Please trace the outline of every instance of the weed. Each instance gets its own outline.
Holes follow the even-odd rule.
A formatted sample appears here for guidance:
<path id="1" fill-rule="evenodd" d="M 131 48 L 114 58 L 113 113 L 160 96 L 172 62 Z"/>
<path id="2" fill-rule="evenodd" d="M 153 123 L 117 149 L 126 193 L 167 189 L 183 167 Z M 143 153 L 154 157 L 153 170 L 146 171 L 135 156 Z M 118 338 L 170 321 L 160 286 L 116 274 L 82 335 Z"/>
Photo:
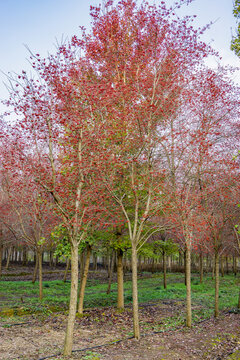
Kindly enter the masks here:
<path id="1" fill-rule="evenodd" d="M 99 360 L 101 359 L 101 355 L 97 353 L 91 351 L 87 351 L 86 354 L 87 355 L 85 355 L 80 359 L 89 360 Z"/>

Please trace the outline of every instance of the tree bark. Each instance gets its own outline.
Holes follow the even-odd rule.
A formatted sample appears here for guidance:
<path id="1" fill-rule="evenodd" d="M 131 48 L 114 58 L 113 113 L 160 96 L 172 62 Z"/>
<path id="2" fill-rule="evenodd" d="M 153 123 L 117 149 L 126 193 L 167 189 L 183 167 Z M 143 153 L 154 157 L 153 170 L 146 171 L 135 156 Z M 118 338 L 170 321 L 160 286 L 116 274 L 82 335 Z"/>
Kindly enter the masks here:
<path id="1" fill-rule="evenodd" d="M 3 246 L 4 245 L 0 244 L 0 278 L 2 275 L 2 265 L 3 251 Z"/>
<path id="2" fill-rule="evenodd" d="M 186 325 L 187 327 L 191 327 L 192 325 L 192 316 L 191 297 L 191 254 L 190 245 L 187 245 L 186 250 L 186 298 L 187 296 L 186 302 L 187 308 L 186 321 Z"/>
<path id="3" fill-rule="evenodd" d="M 35 265 L 32 279 L 32 283 L 34 284 L 36 280 L 37 276 L 38 264 L 39 259 L 38 256 L 35 256 Z"/>
<path id="4" fill-rule="evenodd" d="M 187 279 L 186 270 L 187 272 L 186 265 L 186 250 L 184 250 L 184 271 L 185 279 L 184 277 L 185 285 L 187 285 Z"/>
<path id="5" fill-rule="evenodd" d="M 43 285 L 42 280 L 43 282 L 42 266 L 42 251 L 40 250 L 38 250 L 38 261 L 39 277 L 39 299 L 42 300 L 43 296 Z"/>
<path id="6" fill-rule="evenodd" d="M 117 299 L 117 309 L 122 310 L 120 309 L 124 309 L 124 285 L 123 260 L 123 252 L 120 248 L 117 253 L 117 284 L 118 288 Z"/>
<path id="7" fill-rule="evenodd" d="M 76 314 L 77 305 L 78 285 L 78 244 L 76 243 L 71 244 L 71 290 L 70 297 L 69 312 L 66 332 L 65 334 L 65 338 L 63 355 L 66 356 L 70 356 L 72 351 L 73 341 L 73 337 L 74 325 Z"/>
<path id="8" fill-rule="evenodd" d="M 109 294 L 111 290 L 111 286 L 113 273 L 115 260 L 115 252 L 113 249 L 112 253 L 109 269 L 109 276 L 108 287 L 106 293 Z"/>
<path id="9" fill-rule="evenodd" d="M 226 263 L 226 274 L 229 274 L 229 264 L 228 257 L 227 255 L 225 259 Z"/>
<path id="10" fill-rule="evenodd" d="M 66 261 L 66 266 L 64 274 L 63 282 L 66 282 L 68 272 L 70 264 L 70 260 L 68 257 Z"/>
<path id="11" fill-rule="evenodd" d="M 217 251 L 215 251 L 215 307 L 214 316 L 217 317 L 219 316 L 219 252 Z"/>
<path id="12" fill-rule="evenodd" d="M 134 338 L 136 339 L 140 339 L 139 319 L 138 302 L 138 295 L 137 276 L 137 255 L 136 244 L 134 243 L 132 243 L 132 288 L 133 308 L 133 322 Z"/>
<path id="13" fill-rule="evenodd" d="M 90 260 L 91 252 L 91 246 L 89 245 L 87 245 L 87 251 L 86 256 L 84 269 L 82 279 L 81 277 L 81 282 L 79 294 L 79 300 L 78 309 L 78 313 L 82 315 L 83 313 L 83 307 L 84 297 L 87 280 L 88 273 L 89 269 Z"/>
<path id="14" fill-rule="evenodd" d="M 237 258 L 235 255 L 233 258 L 233 271 L 235 278 L 237 274 Z"/>
<path id="15" fill-rule="evenodd" d="M 220 259 L 220 264 L 221 272 L 221 276 L 224 277 L 224 267 L 223 260 L 223 256 L 221 256 Z"/>
<path id="16" fill-rule="evenodd" d="M 168 288 L 167 287 L 167 274 L 166 276 L 167 271 L 166 256 L 166 254 L 164 250 L 163 251 L 163 281 L 164 289 Z"/>
<path id="17" fill-rule="evenodd" d="M 9 267 L 10 260 L 12 251 L 12 247 L 10 247 L 9 249 L 8 247 L 7 257 L 6 266 L 5 264 L 5 269 L 8 269 Z"/>
<path id="18" fill-rule="evenodd" d="M 27 256 L 27 249 L 25 245 L 23 248 L 23 256 L 22 265 L 25 266 L 27 265 L 27 259 L 28 261 Z"/>
<path id="19" fill-rule="evenodd" d="M 199 259 L 199 265 L 200 279 L 200 283 L 204 282 L 203 281 L 203 255 L 201 251 Z"/>

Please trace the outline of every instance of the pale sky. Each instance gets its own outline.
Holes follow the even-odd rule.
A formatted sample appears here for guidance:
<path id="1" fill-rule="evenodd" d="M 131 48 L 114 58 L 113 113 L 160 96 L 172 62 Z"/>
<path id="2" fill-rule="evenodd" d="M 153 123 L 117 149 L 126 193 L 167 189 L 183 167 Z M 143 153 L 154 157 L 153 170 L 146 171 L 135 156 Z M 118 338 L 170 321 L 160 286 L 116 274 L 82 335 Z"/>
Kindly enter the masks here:
<path id="1" fill-rule="evenodd" d="M 70 38 L 73 34 L 80 35 L 79 26 L 90 27 L 90 22 L 89 9 L 90 5 L 98 5 L 102 0 L 0 0 L 0 22 L 1 44 L 0 69 L 3 73 L 14 72 L 19 73 L 23 70 L 29 70 L 30 66 L 27 60 L 29 55 L 24 45 L 25 44 L 35 53 L 39 53 L 43 56 L 46 56 L 48 52 L 53 53 L 55 48 L 56 38 L 60 43 L 62 36 Z M 177 14 L 184 15 L 198 15 L 194 23 L 195 27 L 202 26 L 210 22 L 214 22 L 210 30 L 207 31 L 203 38 L 206 42 L 210 42 L 215 49 L 219 51 L 223 59 L 223 63 L 240 67 L 240 61 L 230 49 L 231 33 L 234 33 L 236 28 L 236 21 L 232 14 L 233 4 L 233 0 L 194 0 L 194 2 L 188 6 L 183 6 Z M 0 72 L 0 99 L 5 99 L 8 95 L 3 83 L 5 76 Z M 176 0 L 167 0 L 167 4 L 173 4 Z M 240 83 L 240 75 L 236 75 L 236 80 Z M 155 4 L 160 3 L 161 0 L 155 0 Z M 0 105 L 0 113 L 4 108 Z"/>

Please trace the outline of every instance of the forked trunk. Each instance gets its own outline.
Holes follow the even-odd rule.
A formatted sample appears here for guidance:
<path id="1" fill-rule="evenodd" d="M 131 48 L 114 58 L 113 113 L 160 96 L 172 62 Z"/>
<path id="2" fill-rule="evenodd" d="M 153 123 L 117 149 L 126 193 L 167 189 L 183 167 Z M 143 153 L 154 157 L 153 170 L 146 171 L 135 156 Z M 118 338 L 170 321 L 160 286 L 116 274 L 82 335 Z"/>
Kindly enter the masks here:
<path id="1" fill-rule="evenodd" d="M 118 289 L 117 298 L 117 308 L 120 309 L 124 309 L 124 288 L 123 269 L 123 252 L 120 248 L 117 253 L 117 285 Z"/>
<path id="2" fill-rule="evenodd" d="M 133 242 L 132 244 L 132 288 L 133 308 L 133 322 L 134 338 L 136 339 L 140 339 L 139 319 L 138 302 L 138 295 L 137 276 L 137 253 L 136 246 Z"/>
<path id="3" fill-rule="evenodd" d="M 187 327 L 191 327 L 192 325 L 192 317 L 191 298 L 191 253 L 190 246 L 188 243 L 186 250 L 186 302 L 187 308 L 186 321 L 186 325 Z"/>
<path id="4" fill-rule="evenodd" d="M 214 316 L 217 317 L 219 316 L 219 252 L 217 251 L 215 251 L 215 307 Z"/>
<path id="5" fill-rule="evenodd" d="M 78 313 L 81 314 L 83 314 L 83 307 L 84 297 L 87 280 L 88 273 L 89 269 L 90 260 L 91 250 L 91 246 L 89 245 L 87 245 L 87 251 L 86 256 L 84 269 L 83 274 L 81 280 L 79 295 Z"/>
<path id="6" fill-rule="evenodd" d="M 63 356 L 70 356 L 72 351 L 73 341 L 73 337 L 74 325 L 76 314 L 77 305 L 78 285 L 78 245 L 79 244 L 75 243 L 71 245 L 71 288 L 70 297 L 69 312 L 65 337 Z"/>

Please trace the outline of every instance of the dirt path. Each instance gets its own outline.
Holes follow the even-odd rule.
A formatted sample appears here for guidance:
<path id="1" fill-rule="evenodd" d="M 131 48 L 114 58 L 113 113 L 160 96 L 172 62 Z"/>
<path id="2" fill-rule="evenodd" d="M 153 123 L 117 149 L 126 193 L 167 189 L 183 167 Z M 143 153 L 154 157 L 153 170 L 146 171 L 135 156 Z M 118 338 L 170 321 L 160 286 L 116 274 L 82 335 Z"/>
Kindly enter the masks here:
<path id="1" fill-rule="evenodd" d="M 74 350 L 89 348 L 89 352 L 75 351 L 70 359 L 87 359 L 126 360 L 130 359 L 153 360 L 171 360 L 206 359 L 211 360 L 240 359 L 240 314 L 222 314 L 218 320 L 212 319 L 194 326 L 192 330 L 182 329 L 160 333 L 152 333 L 151 324 L 164 309 L 156 308 L 153 309 L 142 309 L 140 313 L 143 335 L 140 341 L 130 339 L 106 346 L 94 348 L 99 345 L 110 343 L 130 336 L 131 328 L 131 314 L 130 310 L 118 315 L 113 308 L 88 311 L 83 318 L 77 318 L 75 327 Z M 66 316 L 61 313 L 42 320 L 33 317 L 29 317 L 21 321 L 29 321 L 29 323 L 7 327 L 1 323 L 0 330 L 0 360 L 7 360 L 19 359 L 24 360 L 35 360 L 60 353 L 63 345 Z M 60 356 L 55 356 L 50 359 L 64 359 Z M 150 326 L 146 332 L 146 324 Z"/>

